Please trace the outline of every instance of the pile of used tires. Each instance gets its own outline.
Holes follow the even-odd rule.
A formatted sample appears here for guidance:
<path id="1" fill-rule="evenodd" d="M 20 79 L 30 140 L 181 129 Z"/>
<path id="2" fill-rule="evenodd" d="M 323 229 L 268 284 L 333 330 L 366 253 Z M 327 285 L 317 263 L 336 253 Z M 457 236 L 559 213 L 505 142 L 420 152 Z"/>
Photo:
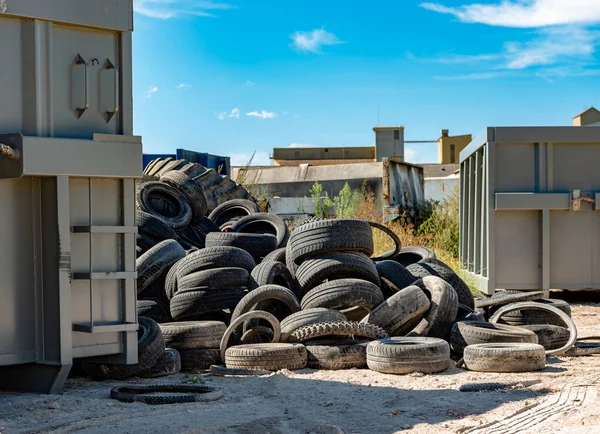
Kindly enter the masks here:
<path id="1" fill-rule="evenodd" d="M 259 212 L 253 201 L 237 198 L 207 208 L 208 187 L 197 180 L 197 170 L 186 165 L 174 170 L 167 165 L 157 172 L 161 180 L 143 182 L 138 188 L 138 267 L 139 364 L 126 366 L 84 362 L 84 371 L 93 377 L 120 379 L 129 376 L 156 376 L 198 371 L 222 364 L 226 373 L 252 373 L 301 368 L 332 369 L 368 368 L 383 373 L 402 374 L 414 372 L 432 373 L 444 371 L 459 359 L 468 369 L 495 372 L 538 370 L 545 366 L 546 352 L 554 354 L 564 350 L 576 336 L 567 305 L 543 299 L 532 308 L 531 299 L 541 298 L 541 293 L 499 293 L 491 298 L 475 300 L 467 284 L 426 247 L 402 247 L 397 236 L 384 226 L 359 220 L 327 220 L 311 218 L 291 231 L 279 216 Z M 395 242 L 395 249 L 374 258 L 373 229 L 385 231 Z M 551 305 L 548 312 L 537 307 Z"/>

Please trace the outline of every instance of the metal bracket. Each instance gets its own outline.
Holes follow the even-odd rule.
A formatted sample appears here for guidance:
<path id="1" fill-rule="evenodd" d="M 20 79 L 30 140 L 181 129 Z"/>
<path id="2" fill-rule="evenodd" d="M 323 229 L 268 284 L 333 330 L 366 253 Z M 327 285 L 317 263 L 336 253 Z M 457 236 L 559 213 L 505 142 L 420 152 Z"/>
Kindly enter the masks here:
<path id="1" fill-rule="evenodd" d="M 18 150 L 13 148 L 8 145 L 0 143 L 0 155 L 6 157 L 15 162 L 18 162 L 20 158 L 20 154 Z"/>
<path id="2" fill-rule="evenodd" d="M 581 211 L 581 202 L 587 202 L 595 204 L 595 195 L 591 193 L 585 193 L 587 192 L 582 193 L 581 190 L 575 190 L 572 192 L 571 205 L 571 211 Z"/>

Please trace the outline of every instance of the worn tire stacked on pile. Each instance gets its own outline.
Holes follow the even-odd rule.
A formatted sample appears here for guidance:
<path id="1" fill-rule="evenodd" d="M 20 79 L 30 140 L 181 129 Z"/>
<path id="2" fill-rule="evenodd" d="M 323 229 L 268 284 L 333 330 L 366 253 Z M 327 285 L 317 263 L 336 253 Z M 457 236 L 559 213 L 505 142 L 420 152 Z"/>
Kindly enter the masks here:
<path id="1" fill-rule="evenodd" d="M 153 215 L 140 210 L 136 210 L 136 226 L 138 226 L 137 245 L 139 254 L 142 254 L 160 242 L 169 239 L 175 239 L 177 236 L 175 232 L 172 228 L 159 218 Z"/>
<path id="2" fill-rule="evenodd" d="M 234 321 L 244 314 L 254 310 L 266 311 L 271 313 L 269 307 L 276 303 L 285 307 L 284 313 L 279 316 L 278 320 L 300 311 L 300 304 L 296 296 L 290 289 L 277 285 L 265 285 L 250 292 L 243 297 L 237 305 L 232 313 L 231 321 Z M 277 316 L 275 311 L 274 315 Z"/>
<path id="3" fill-rule="evenodd" d="M 564 326 L 563 322 L 550 312 L 530 309 L 523 309 L 516 311 L 507 313 L 502 316 L 502 321 L 514 326 L 532 325 L 539 324 L 547 324 L 559 326 Z M 571 315 L 571 310 L 570 306 L 566 301 L 553 299 L 539 299 L 534 302 L 555 307 L 565 313 L 570 317 Z"/>
<path id="4" fill-rule="evenodd" d="M 217 365 L 221 363 L 220 353 L 219 349 L 190 349 L 180 351 L 181 357 L 181 372 L 196 372 L 209 369 L 213 365 Z"/>
<path id="5" fill-rule="evenodd" d="M 467 346 L 464 351 L 464 363 L 466 368 L 472 371 L 485 372 L 526 372 L 542 370 L 545 366 L 546 356 L 544 347 L 538 344 L 526 343 L 488 343 L 486 344 L 477 344 Z"/>
<path id="6" fill-rule="evenodd" d="M 538 343 L 544 347 L 546 351 L 558 349 L 566 345 L 570 337 L 570 332 L 567 328 L 550 324 L 534 324 L 530 325 L 523 325 L 518 327 L 524 329 L 534 332 L 537 335 Z"/>
<path id="7" fill-rule="evenodd" d="M 305 344 L 308 355 L 307 367 L 314 369 L 338 370 L 345 369 L 351 369 L 355 368 L 359 369 L 367 367 L 366 356 L 366 348 L 369 341 L 363 340 L 323 340 L 306 342 Z"/>
<path id="8" fill-rule="evenodd" d="M 451 285 L 439 277 L 433 276 L 427 276 L 413 283 L 417 286 L 427 295 L 431 302 L 430 307 L 424 317 L 408 335 L 425 337 L 446 338 L 457 315 L 459 302 L 458 297 Z"/>
<path id="9" fill-rule="evenodd" d="M 289 337 L 292 332 L 299 328 L 313 324 L 324 322 L 335 322 L 346 321 L 346 318 L 343 313 L 333 309 L 321 308 L 312 308 L 308 309 L 305 309 L 290 315 L 281 321 L 281 342 L 287 342 Z"/>
<path id="10" fill-rule="evenodd" d="M 176 189 L 165 183 L 157 181 L 143 183 L 136 189 L 136 202 L 138 209 L 153 215 L 159 218 L 169 225 L 173 230 L 178 231 L 184 230 L 192 220 L 192 210 L 185 196 Z"/>
<path id="11" fill-rule="evenodd" d="M 225 364 L 227 368 L 246 369 L 254 369 L 276 371 L 283 369 L 293 370 L 302 369 L 307 365 L 307 352 L 305 346 L 301 344 L 271 343 L 264 344 L 252 344 L 235 346 L 227 349 L 225 353 Z"/>
<path id="12" fill-rule="evenodd" d="M 206 314 L 227 309 L 233 309 L 245 295 L 245 291 L 239 288 L 235 289 L 202 290 L 186 290 L 178 292 L 171 300 L 170 305 L 170 310 L 172 318 L 176 321 L 191 321 L 196 320 Z"/>
<path id="13" fill-rule="evenodd" d="M 436 259 L 435 253 L 429 248 L 422 246 L 403 246 L 400 251 L 400 252 L 393 260 L 397 262 L 406 267 L 412 264 L 417 263 L 425 259 Z"/>
<path id="14" fill-rule="evenodd" d="M 376 263 L 376 269 L 380 278 L 385 278 L 396 286 L 400 290 L 409 286 L 417 279 L 402 265 L 392 260 L 385 260 Z"/>
<path id="15" fill-rule="evenodd" d="M 165 240 L 155 246 L 142 255 L 136 260 L 136 264 L 138 272 L 137 285 L 137 294 L 143 293 L 146 288 L 164 274 L 178 261 L 186 256 L 185 251 L 176 240 Z"/>
<path id="16" fill-rule="evenodd" d="M 161 300 L 157 299 L 150 298 L 140 299 L 137 302 L 137 315 L 149 318 L 159 323 L 169 323 L 172 319 L 169 310 L 168 306 L 164 304 Z"/>
<path id="17" fill-rule="evenodd" d="M 452 352 L 459 355 L 463 354 L 465 348 L 469 345 L 488 343 L 501 343 L 505 342 L 522 343 L 531 343 L 538 344 L 538 339 L 536 334 L 531 331 L 516 327 L 499 324 L 493 324 L 486 322 L 459 322 L 454 324 L 450 336 L 450 345 Z"/>
<path id="18" fill-rule="evenodd" d="M 209 214 L 208 218 L 214 222 L 218 227 L 226 223 L 230 222 L 234 219 L 238 219 L 250 215 L 260 212 L 260 210 L 257 204 L 249 200 L 241 199 L 233 199 L 235 200 L 230 200 L 219 205 Z"/>
<path id="19" fill-rule="evenodd" d="M 249 286 L 250 289 L 255 289 L 262 286 L 274 284 L 285 287 L 291 290 L 296 296 L 301 297 L 301 292 L 300 287 L 287 268 L 284 263 L 264 260 L 253 269 L 250 277 Z"/>
<path id="20" fill-rule="evenodd" d="M 172 170 L 161 176 L 160 181 L 165 183 L 177 189 L 186 199 L 191 208 L 192 216 L 191 222 L 195 222 L 206 216 L 207 210 L 207 206 L 206 199 L 202 191 L 190 177 L 180 171 Z"/>
<path id="21" fill-rule="evenodd" d="M 90 376 L 95 379 L 100 380 L 106 379 L 121 380 L 134 376 L 146 371 L 154 366 L 164 354 L 165 348 L 165 342 L 159 326 L 156 322 L 148 318 L 142 317 L 138 317 L 139 328 L 138 331 L 138 363 L 131 365 L 109 364 L 89 362 L 82 362 L 83 370 Z"/>
<path id="22" fill-rule="evenodd" d="M 205 247 L 205 242 L 207 234 L 213 232 L 220 232 L 220 229 L 212 221 L 205 217 L 200 218 L 197 222 L 193 222 L 183 231 L 178 234 L 180 242 L 187 242 L 191 246 L 201 249 Z"/>
<path id="23" fill-rule="evenodd" d="M 458 296 L 459 303 L 467 306 L 471 308 L 475 308 L 474 298 L 472 293 L 468 286 L 452 269 L 442 262 L 433 258 L 427 258 L 415 264 L 410 265 L 406 268 L 416 279 L 428 276 L 436 276 L 441 278 L 450 284 L 454 289 Z"/>
<path id="24" fill-rule="evenodd" d="M 160 328 L 167 346 L 181 351 L 191 349 L 213 349 L 218 348 L 222 337 L 227 327 L 224 323 L 217 321 L 191 321 L 189 322 L 180 322 L 160 324 Z"/>
<path id="25" fill-rule="evenodd" d="M 231 246 L 240 248 L 250 253 L 256 262 L 260 262 L 264 257 L 276 249 L 277 245 L 277 240 L 274 235 L 266 234 L 253 234 L 230 232 L 221 232 L 217 233 L 210 233 L 206 236 L 205 247 L 210 247 Z"/>
<path id="26" fill-rule="evenodd" d="M 346 308 L 361 307 L 368 313 L 383 302 L 384 298 L 380 288 L 373 283 L 358 279 L 339 279 L 324 283 L 318 286 L 306 293 L 301 302 L 302 309 L 318 308 L 320 307 L 340 310 Z"/>
<path id="27" fill-rule="evenodd" d="M 176 374 L 180 372 L 181 368 L 181 359 L 178 351 L 170 348 L 166 348 L 163 354 L 155 365 L 149 369 L 137 375 L 143 378 L 157 378 Z"/>
<path id="28" fill-rule="evenodd" d="M 332 322 L 324 322 L 311 324 L 306 326 L 300 327 L 291 332 L 288 341 L 291 342 L 303 342 L 322 337 L 360 337 L 370 339 L 380 339 L 389 337 L 386 331 L 377 326 L 370 324 L 360 323 L 352 321 L 334 321 Z"/>
<path id="29" fill-rule="evenodd" d="M 232 232 L 262 234 L 268 234 L 276 236 L 277 242 L 277 248 L 282 248 L 286 246 L 290 235 L 286 223 L 278 216 L 274 214 L 264 213 L 255 213 L 241 218 L 234 223 L 231 228 Z"/>
<path id="30" fill-rule="evenodd" d="M 367 347 L 367 365 L 371 370 L 383 373 L 394 374 L 406 374 L 414 372 L 429 373 L 434 373 L 446 370 L 450 364 L 450 351 L 448 343 L 442 339 L 422 337 L 393 337 L 369 343 Z"/>
<path id="31" fill-rule="evenodd" d="M 262 262 L 267 262 L 272 261 L 279 262 L 285 265 L 287 264 L 286 259 L 286 247 L 282 247 L 275 250 L 264 257 Z"/>

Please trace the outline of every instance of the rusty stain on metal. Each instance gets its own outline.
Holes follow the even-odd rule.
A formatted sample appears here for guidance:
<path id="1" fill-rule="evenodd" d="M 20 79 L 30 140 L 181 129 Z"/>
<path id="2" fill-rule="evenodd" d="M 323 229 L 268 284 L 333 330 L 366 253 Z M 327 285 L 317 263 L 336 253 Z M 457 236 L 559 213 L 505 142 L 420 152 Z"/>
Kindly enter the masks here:
<path id="1" fill-rule="evenodd" d="M 572 193 L 572 211 L 580 211 L 581 209 L 581 202 L 586 202 L 590 203 L 595 204 L 595 200 L 591 198 L 593 197 L 591 193 L 582 193 L 581 190 L 574 190 Z"/>

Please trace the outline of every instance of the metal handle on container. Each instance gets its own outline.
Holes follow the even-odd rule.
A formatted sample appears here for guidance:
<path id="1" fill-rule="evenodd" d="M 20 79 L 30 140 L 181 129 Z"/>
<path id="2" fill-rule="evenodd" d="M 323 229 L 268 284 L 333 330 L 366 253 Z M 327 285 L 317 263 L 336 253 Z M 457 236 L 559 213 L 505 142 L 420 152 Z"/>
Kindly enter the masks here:
<path id="1" fill-rule="evenodd" d="M 105 66 L 105 69 L 108 70 L 112 69 L 114 77 L 114 107 L 112 111 L 106 111 L 105 113 L 106 123 L 109 123 L 110 121 L 119 110 L 120 109 L 119 104 L 119 98 L 120 94 L 119 89 L 119 71 L 117 67 L 107 58 Z"/>
<path id="2" fill-rule="evenodd" d="M 80 54 L 78 54 L 76 60 L 75 64 L 79 67 L 84 66 L 84 107 L 79 107 L 75 109 L 78 119 L 86 112 L 89 107 L 88 83 L 88 64 L 83 58 Z"/>

